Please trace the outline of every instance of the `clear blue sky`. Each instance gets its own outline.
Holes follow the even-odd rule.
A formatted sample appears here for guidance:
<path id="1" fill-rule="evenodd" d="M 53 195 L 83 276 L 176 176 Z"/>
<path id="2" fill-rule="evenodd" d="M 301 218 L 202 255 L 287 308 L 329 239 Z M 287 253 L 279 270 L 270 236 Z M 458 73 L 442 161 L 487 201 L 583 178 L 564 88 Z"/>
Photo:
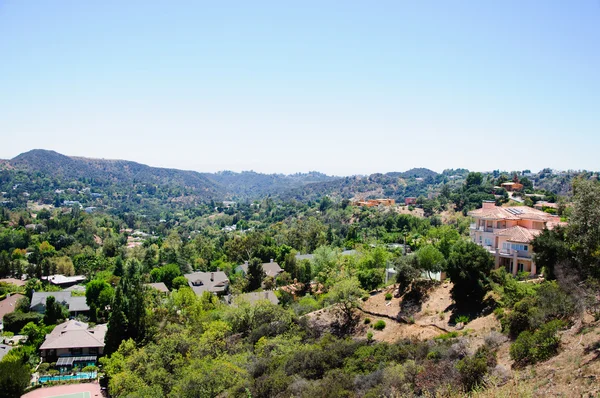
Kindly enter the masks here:
<path id="1" fill-rule="evenodd" d="M 405 170 L 414 166 L 436 169 L 464 167 L 474 170 L 563 168 L 600 170 L 600 0 L 436 1 L 245 1 L 241 2 L 163 1 L 2 0 L 0 10 L 0 158 L 10 158 L 33 148 L 53 149 L 68 155 L 135 160 L 149 165 L 208 171 L 227 169 L 285 173 L 313 170 L 342 175 Z"/>

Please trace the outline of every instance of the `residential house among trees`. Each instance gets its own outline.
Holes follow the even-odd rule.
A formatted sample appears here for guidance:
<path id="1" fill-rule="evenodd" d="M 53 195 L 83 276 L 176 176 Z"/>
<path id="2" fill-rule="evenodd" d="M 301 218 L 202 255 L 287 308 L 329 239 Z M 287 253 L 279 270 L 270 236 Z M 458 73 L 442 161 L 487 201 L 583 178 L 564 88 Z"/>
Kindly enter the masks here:
<path id="1" fill-rule="evenodd" d="M 76 316 L 80 314 L 84 314 L 90 311 L 90 308 L 87 304 L 85 296 L 72 296 L 72 291 L 60 291 L 56 292 L 34 292 L 31 299 L 30 308 L 33 311 L 40 313 L 45 313 L 46 307 L 46 301 L 49 296 L 53 296 L 55 298 L 56 302 L 67 307 L 70 316 Z"/>
<path id="2" fill-rule="evenodd" d="M 26 297 L 20 294 L 9 294 L 4 300 L 0 301 L 0 333 L 3 329 L 3 319 L 4 315 L 14 312 L 16 308 L 17 303 L 20 299 Z"/>
<path id="3" fill-rule="evenodd" d="M 200 296 L 206 291 L 219 295 L 223 295 L 227 293 L 229 285 L 229 280 L 225 273 L 221 271 L 217 271 L 215 272 L 196 272 L 184 275 L 187 280 L 189 285 L 196 294 Z"/>
<path id="4" fill-rule="evenodd" d="M 265 276 L 275 278 L 284 271 L 279 265 L 279 264 L 272 259 L 271 258 L 270 262 L 261 264 L 264 272 L 265 272 Z M 246 261 L 245 263 L 238 266 L 235 270 L 236 272 L 240 272 L 244 275 L 247 275 L 248 271 L 248 262 Z"/>
<path id="5" fill-rule="evenodd" d="M 377 199 L 358 201 L 353 203 L 353 205 L 357 206 L 372 207 L 376 207 L 380 205 L 387 206 L 392 206 L 396 203 L 394 199 L 389 199 L 385 198 L 383 199 Z"/>
<path id="6" fill-rule="evenodd" d="M 493 201 L 484 201 L 482 208 L 467 213 L 476 219 L 470 227 L 470 234 L 472 241 L 486 248 L 495 256 L 495 268 L 503 267 L 515 276 L 518 272 L 527 272 L 533 275 L 538 273 L 533 257 L 531 242 L 544 228 L 550 229 L 561 223 L 559 217 L 526 206 L 510 207 L 497 207 Z"/>
<path id="7" fill-rule="evenodd" d="M 74 276 L 66 276 L 58 274 L 46 277 L 42 277 L 42 279 L 47 281 L 56 286 L 61 286 L 59 287 L 66 288 L 75 285 L 81 282 L 85 281 L 86 277 L 82 275 Z"/>
<path id="8" fill-rule="evenodd" d="M 42 358 L 44 362 L 56 362 L 56 367 L 63 373 L 69 372 L 72 368 L 76 366 L 81 368 L 90 365 L 95 365 L 98 356 L 103 354 L 105 345 L 104 341 L 107 329 L 107 324 L 100 324 L 90 328 L 88 324 L 75 320 L 70 320 L 56 326 L 51 333 L 47 335 L 39 350 Z"/>

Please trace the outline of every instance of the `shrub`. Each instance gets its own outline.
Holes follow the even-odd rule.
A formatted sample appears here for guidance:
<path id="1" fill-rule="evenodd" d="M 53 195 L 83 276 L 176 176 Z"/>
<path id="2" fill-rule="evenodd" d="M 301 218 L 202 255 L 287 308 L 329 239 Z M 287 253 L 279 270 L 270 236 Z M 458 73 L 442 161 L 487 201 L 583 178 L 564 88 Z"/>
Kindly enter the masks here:
<path id="1" fill-rule="evenodd" d="M 459 317 L 458 315 L 455 321 L 456 323 L 460 323 L 467 324 L 470 320 L 469 316 L 465 315 L 460 315 Z"/>
<path id="2" fill-rule="evenodd" d="M 3 321 L 4 325 L 4 330 L 9 331 L 14 333 L 18 333 L 22 328 L 30 322 L 37 324 L 44 317 L 40 314 L 36 313 L 28 313 L 15 312 L 4 315 Z"/>
<path id="3" fill-rule="evenodd" d="M 538 330 L 533 333 L 527 330 L 520 333 L 516 340 L 510 347 L 510 355 L 517 365 L 521 366 L 546 360 L 557 354 L 560 342 L 560 338 L 557 333 L 559 329 L 564 327 L 566 323 L 560 320 L 555 320 L 547 323 Z"/>
<path id="4" fill-rule="evenodd" d="M 378 321 L 374 323 L 373 328 L 376 330 L 383 330 L 386 326 L 386 325 L 385 321 L 381 320 L 378 320 Z"/>
<path id="5" fill-rule="evenodd" d="M 38 370 L 39 373 L 44 374 L 49 370 L 50 366 L 50 364 L 46 362 L 44 362 L 39 365 Z"/>
<path id="6" fill-rule="evenodd" d="M 454 331 L 453 331 L 446 333 L 442 334 L 435 338 L 438 340 L 446 341 L 447 340 L 458 337 L 458 332 Z"/>
<path id="7" fill-rule="evenodd" d="M 364 324 L 369 324 L 371 323 L 371 319 L 369 318 L 365 318 L 364 320 Z"/>
<path id="8" fill-rule="evenodd" d="M 430 351 L 427 355 L 427 359 L 429 360 L 438 361 L 440 358 L 441 360 L 441 355 L 439 351 Z"/>
<path id="9" fill-rule="evenodd" d="M 90 366 L 86 366 L 80 371 L 85 372 L 97 372 L 99 368 L 93 365 L 88 365 Z"/>
<path id="10" fill-rule="evenodd" d="M 461 383 L 466 391 L 470 391 L 482 383 L 483 378 L 487 373 L 489 368 L 495 367 L 497 362 L 495 352 L 490 351 L 487 347 L 484 346 L 479 348 L 473 356 L 464 358 L 459 361 L 456 366 L 458 371 L 459 371 Z"/>
<path id="11" fill-rule="evenodd" d="M 371 342 L 373 339 L 373 333 L 369 331 L 367 334 L 367 341 Z"/>
<path id="12" fill-rule="evenodd" d="M 390 301 L 392 298 L 393 297 L 391 293 L 386 293 L 385 295 L 385 299 L 386 301 Z"/>

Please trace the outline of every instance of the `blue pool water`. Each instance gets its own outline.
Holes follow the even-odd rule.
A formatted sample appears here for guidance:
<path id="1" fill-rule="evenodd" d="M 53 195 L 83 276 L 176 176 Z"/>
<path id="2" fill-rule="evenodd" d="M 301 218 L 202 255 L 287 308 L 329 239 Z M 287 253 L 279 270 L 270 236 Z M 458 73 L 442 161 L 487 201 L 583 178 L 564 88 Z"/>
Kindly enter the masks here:
<path id="1" fill-rule="evenodd" d="M 38 381 L 41 383 L 45 383 L 51 381 L 75 380 L 87 380 L 96 378 L 96 372 L 81 372 L 75 375 L 69 375 L 47 376 L 41 376 Z"/>

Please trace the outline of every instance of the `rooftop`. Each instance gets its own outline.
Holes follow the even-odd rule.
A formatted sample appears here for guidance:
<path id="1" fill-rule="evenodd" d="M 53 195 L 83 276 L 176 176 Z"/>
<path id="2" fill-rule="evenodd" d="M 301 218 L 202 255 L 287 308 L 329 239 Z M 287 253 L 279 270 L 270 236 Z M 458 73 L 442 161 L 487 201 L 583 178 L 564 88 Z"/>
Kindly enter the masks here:
<path id="1" fill-rule="evenodd" d="M 0 362 L 4 357 L 13 347 L 13 346 L 2 344 L 0 344 Z"/>
<path id="2" fill-rule="evenodd" d="M 43 344 L 41 345 L 40 350 L 77 348 L 96 347 L 104 347 L 104 340 L 108 325 L 104 324 L 97 325 L 92 328 L 88 328 L 88 324 L 75 320 L 69 320 L 55 327 L 51 333 L 47 335 Z"/>
<path id="3" fill-rule="evenodd" d="M 510 228 L 500 230 L 495 232 L 494 235 L 500 236 L 507 237 L 507 241 L 511 242 L 522 243 L 529 243 L 542 231 L 529 229 L 519 226 L 515 226 Z"/>
<path id="4" fill-rule="evenodd" d="M 471 211 L 467 214 L 474 217 L 489 220 L 519 220 L 523 219 L 537 221 L 549 222 L 556 221 L 558 217 L 530 207 L 524 206 L 509 207 L 487 206 L 484 203 L 484 207 Z"/>
<path id="5" fill-rule="evenodd" d="M 162 282 L 157 282 L 159 283 L 146 283 L 145 285 L 149 287 L 153 288 L 161 292 L 168 293 L 169 291 L 169 290 L 166 285 Z"/>
<path id="6" fill-rule="evenodd" d="M 2 322 L 2 319 L 6 314 L 11 313 L 15 310 L 18 300 L 24 297 L 26 297 L 20 294 L 11 294 L 11 295 L 5 298 L 4 300 L 0 301 L 0 322 Z"/>
<path id="7" fill-rule="evenodd" d="M 66 276 L 58 274 L 57 275 L 53 275 L 46 277 L 42 277 L 42 279 L 47 280 L 51 283 L 55 285 L 75 284 L 76 283 L 83 281 L 87 278 L 86 277 L 81 275 L 73 276 Z"/>
<path id="8" fill-rule="evenodd" d="M 7 283 L 12 284 L 18 286 L 23 286 L 27 283 L 24 281 L 19 279 L 11 278 L 2 278 L 4 279 L 0 279 L 0 283 Z"/>
<path id="9" fill-rule="evenodd" d="M 243 294 L 233 297 L 233 303 L 241 301 L 246 301 L 251 304 L 255 304 L 257 302 L 261 300 L 269 300 L 272 304 L 276 305 L 280 302 L 277 297 L 273 291 L 264 291 L 262 292 L 255 292 Z"/>
<path id="10" fill-rule="evenodd" d="M 283 270 L 279 265 L 278 263 L 271 260 L 271 262 L 262 264 L 263 269 L 266 275 L 266 276 L 270 276 L 274 278 L 278 275 L 283 272 Z M 242 264 L 236 268 L 243 270 L 244 274 L 247 274 L 248 270 L 248 262 Z"/>
<path id="11" fill-rule="evenodd" d="M 193 291 L 198 295 L 200 295 L 205 291 L 213 293 L 221 293 L 226 291 L 229 283 L 229 280 L 225 273 L 221 271 L 214 272 L 196 272 L 184 275 Z"/>
<path id="12" fill-rule="evenodd" d="M 34 292 L 32 296 L 30 307 L 33 310 L 36 306 L 38 311 L 43 309 L 45 312 L 46 299 L 50 296 L 55 297 L 56 301 L 66 306 L 70 312 L 76 312 L 89 311 L 90 309 L 86 302 L 86 296 L 72 296 L 70 291 L 63 290 L 58 292 Z"/>

